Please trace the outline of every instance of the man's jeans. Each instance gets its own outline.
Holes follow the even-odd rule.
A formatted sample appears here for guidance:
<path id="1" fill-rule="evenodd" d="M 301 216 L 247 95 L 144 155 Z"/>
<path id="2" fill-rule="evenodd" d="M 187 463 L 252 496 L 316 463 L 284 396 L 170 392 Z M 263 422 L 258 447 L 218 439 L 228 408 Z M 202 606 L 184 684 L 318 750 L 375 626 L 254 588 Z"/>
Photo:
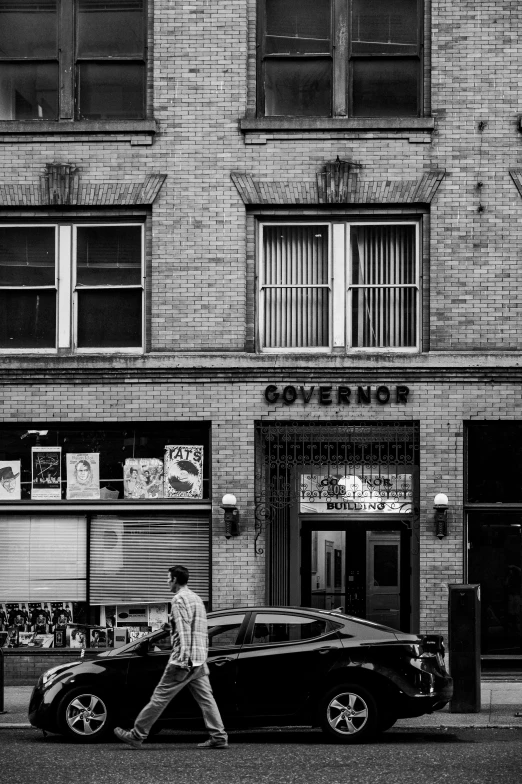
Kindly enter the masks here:
<path id="1" fill-rule="evenodd" d="M 149 734 L 152 727 L 173 698 L 187 685 L 197 702 L 202 712 L 206 728 L 213 739 L 226 741 L 227 737 L 216 702 L 213 695 L 208 676 L 208 668 L 206 664 L 189 669 L 181 668 L 168 663 L 163 675 L 154 691 L 150 701 L 143 709 L 136 719 L 132 732 L 138 739 L 145 740 Z"/>

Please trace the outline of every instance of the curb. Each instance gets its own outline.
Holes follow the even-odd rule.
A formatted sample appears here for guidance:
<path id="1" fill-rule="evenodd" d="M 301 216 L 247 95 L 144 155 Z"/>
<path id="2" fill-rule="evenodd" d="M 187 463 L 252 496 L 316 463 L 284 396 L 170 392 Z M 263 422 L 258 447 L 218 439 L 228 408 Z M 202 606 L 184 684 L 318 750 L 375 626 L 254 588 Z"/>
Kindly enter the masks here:
<path id="1" fill-rule="evenodd" d="M 14 728 L 18 729 L 23 728 L 32 728 L 32 725 L 29 723 L 0 723 L 0 729 L 7 729 Z"/>

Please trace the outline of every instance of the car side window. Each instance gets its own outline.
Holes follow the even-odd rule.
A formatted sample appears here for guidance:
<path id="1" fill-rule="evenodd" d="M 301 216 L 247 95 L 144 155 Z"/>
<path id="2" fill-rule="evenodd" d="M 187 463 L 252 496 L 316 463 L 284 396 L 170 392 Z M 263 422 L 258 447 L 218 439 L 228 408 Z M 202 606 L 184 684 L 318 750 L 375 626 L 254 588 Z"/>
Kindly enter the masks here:
<path id="1" fill-rule="evenodd" d="M 236 644 L 239 633 L 245 614 L 235 614 L 227 616 L 220 616 L 208 619 L 208 631 L 209 647 L 223 647 L 232 646 Z"/>
<path id="2" fill-rule="evenodd" d="M 302 641 L 319 637 L 328 632 L 328 621 L 304 616 L 263 613 L 259 613 L 254 624 L 251 644 L 266 644 Z"/>
<path id="3" fill-rule="evenodd" d="M 163 636 L 149 639 L 148 644 L 148 649 L 149 653 L 170 652 L 172 648 L 170 635 L 167 631 Z"/>

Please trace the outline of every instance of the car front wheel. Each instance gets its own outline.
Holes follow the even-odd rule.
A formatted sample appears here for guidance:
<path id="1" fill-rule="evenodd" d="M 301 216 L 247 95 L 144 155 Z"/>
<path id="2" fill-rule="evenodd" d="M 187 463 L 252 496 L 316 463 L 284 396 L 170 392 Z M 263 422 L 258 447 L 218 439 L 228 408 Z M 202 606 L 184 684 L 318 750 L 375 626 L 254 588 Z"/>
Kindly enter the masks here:
<path id="1" fill-rule="evenodd" d="M 89 688 L 67 693 L 58 706 L 58 724 L 61 731 L 66 735 L 78 742 L 88 743 L 100 740 L 108 735 L 113 727 L 112 715 L 107 698 Z"/>
<path id="2" fill-rule="evenodd" d="M 377 730 L 379 726 L 379 719 L 376 701 L 370 692 L 364 687 L 354 683 L 344 683 L 329 690 L 322 699 L 320 709 L 321 727 L 333 742 L 352 743 L 359 743 L 368 740 Z"/>

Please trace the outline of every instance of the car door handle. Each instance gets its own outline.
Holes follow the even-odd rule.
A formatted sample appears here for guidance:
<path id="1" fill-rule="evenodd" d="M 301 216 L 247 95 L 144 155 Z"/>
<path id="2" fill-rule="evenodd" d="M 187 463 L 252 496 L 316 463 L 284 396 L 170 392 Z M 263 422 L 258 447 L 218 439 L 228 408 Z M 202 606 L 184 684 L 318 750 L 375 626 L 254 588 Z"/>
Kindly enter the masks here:
<path id="1" fill-rule="evenodd" d="M 220 666 L 226 663 L 234 660 L 233 657 L 222 657 L 213 660 L 209 663 L 214 664 Z"/>
<path id="2" fill-rule="evenodd" d="M 317 652 L 320 654 L 324 654 L 328 652 L 329 651 L 334 650 L 334 646 L 326 646 L 328 647 L 324 647 L 317 649 Z"/>

